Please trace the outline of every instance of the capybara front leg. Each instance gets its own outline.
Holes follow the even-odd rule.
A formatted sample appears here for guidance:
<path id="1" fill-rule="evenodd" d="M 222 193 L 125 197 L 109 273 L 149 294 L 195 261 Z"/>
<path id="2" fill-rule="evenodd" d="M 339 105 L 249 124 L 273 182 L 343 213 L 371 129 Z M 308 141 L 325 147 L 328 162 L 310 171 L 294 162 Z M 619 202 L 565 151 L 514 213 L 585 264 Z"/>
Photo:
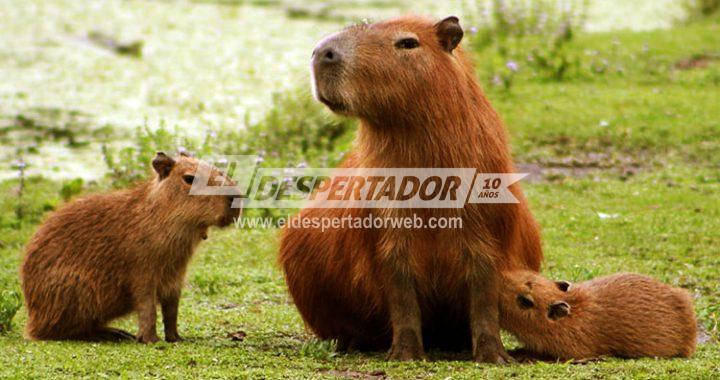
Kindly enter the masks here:
<path id="1" fill-rule="evenodd" d="M 422 339 L 421 313 L 419 307 L 413 279 L 408 273 L 393 270 L 389 277 L 387 293 L 388 306 L 393 333 L 392 345 L 387 356 L 387 360 L 405 361 L 426 359 Z"/>
<path id="2" fill-rule="evenodd" d="M 164 297 L 161 301 L 165 338 L 166 342 L 177 342 L 182 340 L 178 333 L 177 324 L 180 293 L 181 292 L 177 291 Z"/>
<path id="3" fill-rule="evenodd" d="M 476 271 L 470 276 L 469 293 L 470 322 L 471 326 L 473 358 L 476 362 L 504 364 L 514 361 L 504 349 L 500 336 L 499 319 L 499 288 L 499 280 L 495 270 L 486 270 Z"/>
<path id="4" fill-rule="evenodd" d="M 138 301 L 136 306 L 138 317 L 138 330 L 137 341 L 141 343 L 154 343 L 159 341 L 156 330 L 157 311 L 156 298 L 155 292 L 154 291 L 142 296 Z"/>

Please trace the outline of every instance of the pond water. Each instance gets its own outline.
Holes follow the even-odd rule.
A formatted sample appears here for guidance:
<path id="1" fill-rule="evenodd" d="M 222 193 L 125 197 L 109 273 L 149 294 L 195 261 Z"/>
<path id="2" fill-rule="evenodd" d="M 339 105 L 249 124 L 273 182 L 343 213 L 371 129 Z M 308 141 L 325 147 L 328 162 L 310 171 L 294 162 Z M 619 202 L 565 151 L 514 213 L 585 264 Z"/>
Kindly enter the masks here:
<path id="1" fill-rule="evenodd" d="M 36 144 L 30 139 L 14 139 L 7 128 L 16 127 L 18 116 L 32 115 L 39 110 L 61 110 L 86 114 L 95 127 L 110 125 L 119 133 L 111 143 L 122 144 L 134 128 L 146 124 L 153 128 L 163 122 L 194 136 L 219 128 L 243 128 L 248 120 L 256 120 L 266 111 L 273 92 L 307 84 L 310 53 L 317 40 L 348 22 L 370 14 L 376 19 L 408 12 L 439 15 L 457 14 L 463 1 L 383 1 L 361 2 L 357 5 L 341 1 L 334 7 L 325 7 L 319 2 L 283 3 L 265 6 L 229 5 L 221 2 L 151 1 L 0 0 L 0 138 L 5 137 L 0 153 L 0 179 L 16 176 L 9 164 L 18 157 L 17 149 Z M 620 28 L 648 29 L 669 27 L 680 11 L 679 1 L 647 0 L 636 1 L 610 0 L 592 2 L 588 26 L 589 31 L 602 31 Z M 100 144 L 92 141 L 82 148 L 69 148 L 64 141 L 35 145 L 32 154 L 23 154 L 30 174 L 42 174 L 54 178 L 98 178 L 106 168 L 100 159 Z M 88 36 L 97 30 L 119 42 L 143 41 L 142 57 L 121 56 L 91 41 Z M 42 127 L 61 129 L 72 124 L 60 124 Z"/>

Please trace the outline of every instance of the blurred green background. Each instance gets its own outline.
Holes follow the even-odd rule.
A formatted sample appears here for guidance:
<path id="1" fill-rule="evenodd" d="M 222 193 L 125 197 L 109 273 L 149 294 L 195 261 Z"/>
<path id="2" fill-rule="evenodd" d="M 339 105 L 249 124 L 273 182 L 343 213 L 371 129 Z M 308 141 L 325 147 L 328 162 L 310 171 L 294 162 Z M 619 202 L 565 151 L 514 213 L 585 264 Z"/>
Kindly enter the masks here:
<path id="1" fill-rule="evenodd" d="M 0 377 L 112 376 L 133 377 L 418 377 L 457 378 L 494 377 L 717 377 L 719 369 L 720 229 L 720 6 L 717 0 L 418 1 L 400 0 L 334 1 L 140 1 L 0 0 L 0 321 Z M 148 176 L 149 161 L 156 150 L 174 151 L 181 147 L 205 157 L 227 154 L 254 154 L 267 166 L 335 166 L 352 146 L 356 122 L 333 116 L 310 97 L 309 55 L 318 39 L 348 24 L 381 19 L 412 12 L 435 17 L 458 15 L 467 35 L 461 45 L 472 54 L 483 89 L 507 124 L 519 170 L 532 173 L 525 186 L 532 207 L 543 228 L 548 276 L 578 281 L 619 271 L 638 271 L 693 292 L 702 330 L 698 354 L 691 360 L 611 360 L 579 367 L 561 363 L 500 368 L 474 365 L 463 354 L 431 353 L 434 363 L 386 364 L 381 354 L 335 354 L 332 343 L 313 341 L 291 303 L 275 261 L 277 230 L 230 230 L 214 232 L 196 255 L 181 306 L 180 327 L 188 342 L 144 347 L 128 344 L 28 343 L 21 338 L 26 316 L 20 305 L 17 271 L 24 245 L 44 215 L 77 195 L 123 187 Z M 241 330 L 248 335 L 243 341 L 231 341 L 226 334 Z M 281 211 L 255 211 L 250 215 L 281 216 Z M 134 332 L 132 317 L 118 323 Z M 517 344 L 507 335 L 508 347 Z"/>

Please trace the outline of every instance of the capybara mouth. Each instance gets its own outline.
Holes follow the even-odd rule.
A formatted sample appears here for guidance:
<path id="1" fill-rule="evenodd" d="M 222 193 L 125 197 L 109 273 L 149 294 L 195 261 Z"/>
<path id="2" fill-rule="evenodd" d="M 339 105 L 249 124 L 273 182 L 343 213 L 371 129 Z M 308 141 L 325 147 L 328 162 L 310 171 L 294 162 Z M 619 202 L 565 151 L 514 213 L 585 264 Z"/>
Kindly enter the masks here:
<path id="1" fill-rule="evenodd" d="M 347 107 L 342 103 L 332 101 L 321 95 L 319 95 L 318 98 L 321 102 L 330 108 L 332 112 L 341 113 L 347 111 Z"/>
<path id="2" fill-rule="evenodd" d="M 219 225 L 219 227 L 223 228 L 228 226 L 232 224 L 234 220 L 235 219 L 231 217 L 227 217 L 223 219 Z"/>
<path id="3" fill-rule="evenodd" d="M 241 208 L 228 208 L 227 212 L 223 218 L 222 217 L 218 225 L 220 227 L 226 227 L 234 223 L 235 219 L 239 217 L 241 212 Z"/>

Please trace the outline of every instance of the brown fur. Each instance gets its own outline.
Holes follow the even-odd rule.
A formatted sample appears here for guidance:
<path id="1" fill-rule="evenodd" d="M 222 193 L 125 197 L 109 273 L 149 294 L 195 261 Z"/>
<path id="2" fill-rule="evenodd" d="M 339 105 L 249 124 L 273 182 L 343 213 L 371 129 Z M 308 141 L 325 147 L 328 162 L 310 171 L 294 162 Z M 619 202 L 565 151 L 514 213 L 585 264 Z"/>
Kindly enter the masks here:
<path id="1" fill-rule="evenodd" d="M 105 326 L 112 320 L 134 311 L 138 313 L 139 331 L 137 338 L 140 342 L 154 342 L 158 340 L 156 332 L 156 304 L 161 304 L 167 341 L 179 340 L 177 329 L 177 309 L 187 264 L 198 243 L 206 237 L 208 226 L 227 226 L 240 211 L 230 207 L 230 198 L 226 196 L 192 196 L 188 194 L 190 186 L 183 179 L 183 175 L 193 175 L 200 164 L 195 158 L 180 156 L 176 161 L 160 153 L 153 162 L 159 176 L 132 189 L 85 197 L 67 204 L 48 217 L 29 242 L 21 270 L 22 285 L 29 317 L 25 335 L 30 339 L 49 340 L 99 340 L 131 338 L 130 334 Z M 211 169 L 214 176 L 222 175 L 215 169 Z"/>
<path id="2" fill-rule="evenodd" d="M 539 271 L 542 255 L 539 231 L 519 186 L 511 186 L 520 204 L 469 205 L 462 209 L 443 210 L 359 209 L 303 209 L 298 217 L 329 217 L 377 215 L 388 217 L 415 213 L 423 217 L 462 216 L 465 227 L 460 230 L 338 229 L 322 232 L 316 229 L 284 228 L 279 258 L 292 297 L 308 327 L 321 339 L 337 339 L 341 347 L 363 349 L 391 347 L 390 358 L 403 360 L 424 358 L 423 340 L 429 346 L 460 349 L 472 347 L 476 360 L 498 362 L 505 354 L 499 339 L 497 316 L 497 268 L 521 268 Z M 479 172 L 514 172 L 503 124 L 479 88 L 472 65 L 460 48 L 444 50 L 452 41 L 444 40 L 439 28 L 450 34 L 457 33 L 451 19 L 449 26 L 419 17 L 404 17 L 374 24 L 351 27 L 322 41 L 314 53 L 316 96 L 336 112 L 360 118 L 361 122 L 354 148 L 342 167 L 477 168 Z M 317 64 L 328 45 L 338 49 L 344 60 L 342 69 L 329 73 Z M 396 49 L 396 40 L 414 35 L 421 46 L 410 50 Z"/>
<path id="3" fill-rule="evenodd" d="M 685 290 L 669 286 L 646 276 L 627 273 L 602 277 L 589 281 L 571 285 L 567 291 L 560 290 L 555 282 L 546 279 L 536 273 L 525 271 L 516 271 L 503 274 L 504 282 L 500 298 L 501 326 L 516 335 L 525 345 L 525 350 L 541 357 L 564 360 L 594 358 L 602 356 L 614 356 L 628 358 L 651 357 L 690 357 L 695 350 L 696 340 L 696 321 L 691 297 Z M 554 303 L 557 307 L 558 302 L 565 302 L 569 307 L 569 315 L 553 319 L 548 316 Z M 530 297 L 534 305 L 528 308 L 522 308 L 519 297 L 522 297 Z"/>

